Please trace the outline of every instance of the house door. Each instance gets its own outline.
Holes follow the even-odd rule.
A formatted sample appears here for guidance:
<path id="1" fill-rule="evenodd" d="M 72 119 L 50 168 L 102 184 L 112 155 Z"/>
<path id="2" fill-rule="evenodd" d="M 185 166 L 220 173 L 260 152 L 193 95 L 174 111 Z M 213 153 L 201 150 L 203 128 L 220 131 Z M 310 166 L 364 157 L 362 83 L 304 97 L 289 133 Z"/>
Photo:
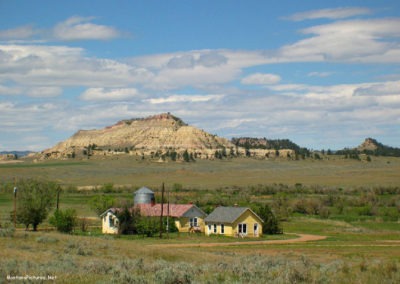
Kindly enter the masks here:
<path id="1" fill-rule="evenodd" d="M 259 228 L 258 223 L 255 223 L 254 226 L 254 236 L 257 237 L 259 236 Z"/>

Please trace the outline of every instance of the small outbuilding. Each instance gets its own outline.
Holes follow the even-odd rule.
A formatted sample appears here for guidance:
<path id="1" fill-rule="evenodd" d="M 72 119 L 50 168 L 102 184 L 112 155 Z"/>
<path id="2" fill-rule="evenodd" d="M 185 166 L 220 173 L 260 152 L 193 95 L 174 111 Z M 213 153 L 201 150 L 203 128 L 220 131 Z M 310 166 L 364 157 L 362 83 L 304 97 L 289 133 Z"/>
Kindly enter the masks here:
<path id="1" fill-rule="evenodd" d="M 205 234 L 207 235 L 218 234 L 227 236 L 242 237 L 258 237 L 262 236 L 262 230 L 263 220 L 255 213 L 249 208 L 244 207 L 218 207 L 212 212 L 204 219 L 205 223 Z"/>

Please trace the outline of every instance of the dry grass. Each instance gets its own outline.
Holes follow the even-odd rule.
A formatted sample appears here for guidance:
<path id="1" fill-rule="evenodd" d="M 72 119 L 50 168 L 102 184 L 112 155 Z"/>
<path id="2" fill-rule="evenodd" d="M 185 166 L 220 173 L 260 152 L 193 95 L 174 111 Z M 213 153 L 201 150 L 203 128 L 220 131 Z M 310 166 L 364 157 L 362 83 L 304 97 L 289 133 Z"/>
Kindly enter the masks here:
<path id="1" fill-rule="evenodd" d="M 0 282 L 5 282 L 7 275 L 16 276 L 32 275 L 41 276 L 51 275 L 56 276 L 59 283 L 217 283 L 258 283 L 262 282 L 275 283 L 338 283 L 359 281 L 359 283 L 397 283 L 400 279 L 400 246 L 382 247 L 376 250 L 373 242 L 368 243 L 369 246 L 350 246 L 343 242 L 333 244 L 328 241 L 323 241 L 305 244 L 275 245 L 254 245 L 235 247 L 209 247 L 171 248 L 153 245 L 158 243 L 158 239 L 138 239 L 134 240 L 106 237 L 71 236 L 53 232 L 41 233 L 17 231 L 14 237 L 0 237 L 0 250 L 2 254 L 0 261 Z"/>
<path id="2" fill-rule="evenodd" d="M 138 186 L 145 185 L 156 188 L 163 182 L 170 184 L 179 183 L 192 188 L 213 188 L 237 185 L 242 186 L 277 183 L 290 184 L 301 183 L 305 185 L 350 186 L 394 186 L 400 183 L 400 158 L 382 157 L 374 157 L 371 163 L 330 156 L 330 160 L 309 160 L 291 161 L 281 160 L 273 161 L 242 158 L 227 160 L 204 161 L 200 160 L 194 163 L 157 163 L 150 161 L 141 161 L 131 157 L 110 158 L 106 160 L 96 159 L 77 161 L 49 161 L 35 164 L 29 161 L 15 165 L 0 165 L 0 179 L 4 181 L 12 181 L 12 178 L 41 177 L 57 181 L 65 185 L 83 186 L 88 185 L 102 185 L 106 183 L 112 183 L 116 185 Z"/>

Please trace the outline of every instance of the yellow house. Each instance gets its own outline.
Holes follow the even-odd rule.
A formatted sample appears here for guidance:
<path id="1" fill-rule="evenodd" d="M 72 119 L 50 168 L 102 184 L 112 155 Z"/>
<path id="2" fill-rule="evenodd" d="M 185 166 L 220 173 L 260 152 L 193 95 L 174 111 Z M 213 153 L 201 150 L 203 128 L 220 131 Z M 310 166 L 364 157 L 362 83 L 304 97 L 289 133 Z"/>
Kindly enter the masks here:
<path id="1" fill-rule="evenodd" d="M 205 218 L 205 234 L 207 235 L 218 234 L 227 236 L 244 237 L 260 237 L 262 234 L 262 226 L 263 220 L 249 208 L 245 207 L 221 207 L 217 207 L 217 208 Z"/>

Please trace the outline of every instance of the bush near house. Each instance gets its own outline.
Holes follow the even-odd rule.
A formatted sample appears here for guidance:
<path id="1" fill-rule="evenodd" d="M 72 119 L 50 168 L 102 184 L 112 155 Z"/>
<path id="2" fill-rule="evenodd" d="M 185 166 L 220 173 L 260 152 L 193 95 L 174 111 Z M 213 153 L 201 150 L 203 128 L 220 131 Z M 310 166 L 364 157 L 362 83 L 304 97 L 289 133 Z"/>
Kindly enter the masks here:
<path id="1" fill-rule="evenodd" d="M 49 219 L 49 223 L 54 226 L 56 227 L 56 228 L 59 232 L 68 233 L 72 232 L 77 223 L 77 217 L 76 210 L 72 209 L 66 209 L 65 211 L 61 210 L 56 210 L 53 216 Z"/>

